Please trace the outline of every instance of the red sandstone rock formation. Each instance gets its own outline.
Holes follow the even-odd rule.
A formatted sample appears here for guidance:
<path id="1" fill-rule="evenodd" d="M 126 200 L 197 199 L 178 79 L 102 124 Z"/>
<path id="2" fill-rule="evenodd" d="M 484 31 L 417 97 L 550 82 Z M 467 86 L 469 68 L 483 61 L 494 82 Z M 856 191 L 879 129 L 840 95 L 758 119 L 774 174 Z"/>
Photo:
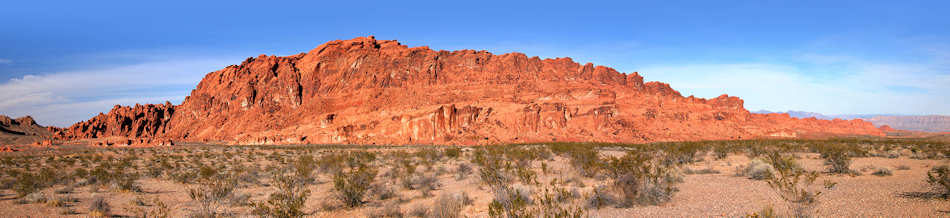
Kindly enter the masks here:
<path id="1" fill-rule="evenodd" d="M 842 135 L 883 135 L 882 131 L 865 121 L 794 119 L 785 114 L 751 114 L 744 108 L 742 99 L 725 95 L 711 99 L 684 97 L 667 84 L 656 82 L 645 83 L 638 73 L 623 74 L 608 67 L 574 63 L 570 58 L 542 59 L 518 53 L 496 55 L 483 51 L 435 51 L 425 47 L 410 48 L 395 41 L 359 37 L 351 40 L 339 40 L 326 43 L 309 52 L 285 57 L 259 56 L 208 74 L 181 105 L 137 105 L 131 108 L 117 106 L 110 112 L 76 124 L 58 133 L 61 138 L 74 139 L 116 136 L 142 140 L 207 141 L 250 144 L 320 143 L 411 144 L 478 144 L 557 141 L 640 142 L 719 139 L 744 139 L 762 137 L 794 137 L 815 133 Z"/>

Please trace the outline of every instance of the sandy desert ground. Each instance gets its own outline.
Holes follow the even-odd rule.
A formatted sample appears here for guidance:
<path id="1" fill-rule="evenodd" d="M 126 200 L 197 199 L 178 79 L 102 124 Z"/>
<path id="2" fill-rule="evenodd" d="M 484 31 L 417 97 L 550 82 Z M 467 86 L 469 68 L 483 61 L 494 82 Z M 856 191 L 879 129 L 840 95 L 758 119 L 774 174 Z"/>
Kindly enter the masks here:
<path id="1" fill-rule="evenodd" d="M 945 145 L 941 143 L 889 141 L 759 141 L 668 143 L 644 145 L 588 144 L 536 144 L 481 147 L 395 146 L 232 146 L 192 145 L 152 148 L 80 148 L 2 153 L 3 185 L 0 194 L 0 217 L 79 217 L 96 216 L 147 217 L 251 217 L 274 214 L 292 206 L 266 203 L 273 193 L 281 193 L 275 174 L 291 179 L 296 187 L 310 192 L 288 191 L 306 198 L 299 206 L 300 215 L 308 217 L 488 217 L 492 216 L 615 217 L 741 217 L 757 215 L 767 217 L 763 212 L 771 208 L 778 217 L 801 215 L 820 217 L 950 217 L 950 202 L 944 199 L 944 191 L 928 183 L 928 171 L 937 166 L 950 164 L 944 154 Z M 811 185 L 800 182 L 793 184 L 812 193 L 821 192 L 812 204 L 792 202 L 783 198 L 781 189 L 768 184 L 782 176 L 775 167 L 765 169 L 772 175 L 765 179 L 753 179 L 748 166 L 754 162 L 775 165 L 766 157 L 773 150 L 782 157 L 793 158 L 803 173 L 815 172 L 818 177 Z M 829 173 L 828 155 L 837 145 L 850 161 L 848 173 Z M 342 189 L 364 191 L 352 205 L 347 205 L 340 194 Z M 101 198 L 107 208 L 93 206 Z M 625 174 L 636 183 L 622 183 Z M 877 175 L 876 171 L 889 171 L 891 175 Z M 501 214 L 491 212 L 493 203 Z M 622 160 L 644 160 L 627 164 Z"/>

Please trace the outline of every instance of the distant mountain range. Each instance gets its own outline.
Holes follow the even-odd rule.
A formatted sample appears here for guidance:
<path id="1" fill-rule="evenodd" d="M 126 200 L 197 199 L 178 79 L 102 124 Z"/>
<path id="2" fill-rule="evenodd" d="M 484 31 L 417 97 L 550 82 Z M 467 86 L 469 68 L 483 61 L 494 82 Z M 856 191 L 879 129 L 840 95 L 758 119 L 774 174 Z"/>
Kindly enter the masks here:
<path id="1" fill-rule="evenodd" d="M 932 132 L 950 132 L 950 116 L 936 115 L 909 115 L 887 114 L 850 114 L 828 115 L 813 112 L 799 111 L 776 112 L 765 110 L 753 111 L 758 114 L 777 113 L 788 113 L 790 117 L 801 118 L 808 118 L 813 117 L 819 119 L 831 120 L 834 119 L 860 119 L 871 122 L 876 126 L 887 125 L 895 129 L 906 130 Z"/>

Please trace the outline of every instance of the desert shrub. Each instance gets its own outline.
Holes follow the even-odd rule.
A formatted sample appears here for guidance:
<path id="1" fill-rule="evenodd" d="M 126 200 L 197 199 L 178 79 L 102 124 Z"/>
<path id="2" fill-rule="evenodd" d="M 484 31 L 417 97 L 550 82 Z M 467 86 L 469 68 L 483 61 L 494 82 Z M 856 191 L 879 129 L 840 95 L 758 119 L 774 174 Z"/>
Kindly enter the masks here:
<path id="1" fill-rule="evenodd" d="M 910 170 L 911 168 L 909 166 L 905 165 L 898 165 L 900 166 L 896 167 L 896 170 Z"/>
<path id="2" fill-rule="evenodd" d="M 585 211 L 579 207 L 564 207 L 560 204 L 567 201 L 569 197 L 565 190 L 555 187 L 551 189 L 544 189 L 537 197 L 537 205 L 533 208 L 531 208 L 531 214 L 535 214 L 538 217 L 557 217 L 576 218 L 585 217 Z"/>
<path id="3" fill-rule="evenodd" d="M 887 152 L 887 157 L 892 159 L 899 158 L 901 154 L 900 153 L 898 150 L 891 150 Z"/>
<path id="4" fill-rule="evenodd" d="M 55 193 L 58 194 L 68 194 L 73 192 L 74 191 L 74 187 L 72 185 L 68 185 L 56 190 Z"/>
<path id="5" fill-rule="evenodd" d="M 58 197 L 60 198 L 52 198 L 45 201 L 46 205 L 50 207 L 67 207 L 67 200 L 70 200 L 63 197 Z"/>
<path id="6" fill-rule="evenodd" d="M 722 145 L 718 145 L 720 146 L 714 146 L 713 148 L 713 152 L 716 160 L 721 160 L 726 158 L 731 151 L 729 147 Z"/>
<path id="7" fill-rule="evenodd" d="M 461 148 L 448 148 L 444 149 L 444 155 L 449 158 L 455 159 L 459 157 L 461 154 Z"/>
<path id="8" fill-rule="evenodd" d="M 778 217 L 772 206 L 767 206 L 757 212 L 748 215 L 747 217 L 752 218 L 774 218 Z"/>
<path id="9" fill-rule="evenodd" d="M 383 207 L 376 210 L 371 211 L 367 216 L 377 218 L 400 218 L 405 217 L 401 211 L 399 204 L 395 202 L 387 202 Z"/>
<path id="10" fill-rule="evenodd" d="M 831 144 L 833 145 L 818 146 L 818 150 L 824 160 L 825 158 L 825 164 L 829 165 L 829 173 L 840 174 L 851 174 L 855 172 L 849 168 L 852 162 L 851 157 L 852 150 L 844 145 Z"/>
<path id="11" fill-rule="evenodd" d="M 704 148 L 701 143 L 695 142 L 682 142 L 680 143 L 664 143 L 658 144 L 665 155 L 663 159 L 665 165 L 692 163 L 696 161 L 695 157 L 696 153 Z"/>
<path id="12" fill-rule="evenodd" d="M 459 163 L 459 164 L 456 170 L 456 180 L 461 180 L 465 178 L 472 173 L 472 167 L 465 163 Z"/>
<path id="13" fill-rule="evenodd" d="M 471 203 L 471 199 L 468 199 L 468 196 L 463 193 L 461 194 L 443 193 L 436 199 L 435 203 L 430 210 L 427 217 L 436 218 L 456 218 L 461 217 L 461 212 L 464 206 Z"/>
<path id="14" fill-rule="evenodd" d="M 387 185 L 383 184 L 378 184 L 376 185 L 372 185 L 368 193 L 369 196 L 373 196 L 373 198 L 381 201 L 393 198 L 397 196 L 395 192 L 392 188 Z"/>
<path id="15" fill-rule="evenodd" d="M 15 182 L 12 187 L 15 192 L 18 198 L 26 196 L 38 190 L 43 186 L 37 177 L 31 173 L 25 172 L 21 173 L 17 174 Z"/>
<path id="16" fill-rule="evenodd" d="M 691 168 L 686 168 L 684 171 L 685 174 L 717 174 L 721 172 L 719 171 L 708 167 L 706 168 L 697 170 L 689 169 Z"/>
<path id="17" fill-rule="evenodd" d="M 522 183 L 527 184 L 532 184 L 537 183 L 536 181 L 537 177 L 537 173 L 529 167 L 519 167 L 515 168 L 515 175 L 519 178 Z"/>
<path id="18" fill-rule="evenodd" d="M 487 164 L 482 166 L 479 170 L 479 177 L 483 183 L 492 187 L 497 187 L 506 184 L 510 181 L 509 176 L 500 168 L 499 164 Z"/>
<path id="19" fill-rule="evenodd" d="M 671 162 L 664 158 L 659 160 L 654 156 L 640 152 L 631 151 L 621 158 L 608 158 L 605 171 L 609 173 L 608 176 L 614 179 L 613 186 L 623 200 L 620 206 L 628 207 L 634 205 L 655 205 L 667 202 L 671 199 L 674 193 L 678 191 L 676 185 L 682 182 L 682 176 L 676 168 L 675 162 Z"/>
<path id="20" fill-rule="evenodd" d="M 950 197 L 950 166 L 944 165 L 936 166 L 929 170 L 927 174 L 927 181 L 933 188 L 939 192 L 942 192 L 945 198 Z"/>
<path id="21" fill-rule="evenodd" d="M 527 209 L 529 205 L 533 204 L 533 200 L 531 198 L 532 193 L 528 187 L 517 184 L 513 186 L 504 186 L 495 188 L 493 201 L 489 205 L 488 212 L 490 217 L 506 217 L 510 218 L 521 217 L 532 217 L 536 216 Z"/>
<path id="22" fill-rule="evenodd" d="M 79 213 L 74 209 L 70 207 L 68 207 L 61 209 L 59 212 L 60 215 L 74 215 Z"/>
<path id="23" fill-rule="evenodd" d="M 893 175 L 892 169 L 884 167 L 878 167 L 872 174 L 872 175 L 879 176 L 889 176 Z"/>
<path id="24" fill-rule="evenodd" d="M 602 185 L 594 188 L 592 194 L 586 200 L 586 204 L 587 208 L 594 208 L 599 209 L 614 204 L 618 201 L 614 197 L 607 193 L 607 187 Z"/>
<path id="25" fill-rule="evenodd" d="M 343 204 L 349 207 L 357 207 L 363 204 L 363 199 L 364 195 L 369 188 L 371 183 L 376 176 L 377 170 L 369 166 L 362 166 L 346 171 L 341 171 L 334 175 L 333 179 L 335 195 Z"/>
<path id="26" fill-rule="evenodd" d="M 195 187 L 189 189 L 188 192 L 191 199 L 198 202 L 199 210 L 192 216 L 199 217 L 216 217 L 218 213 L 218 206 L 233 195 L 233 191 L 237 183 L 232 179 L 208 179 L 201 182 Z"/>
<path id="27" fill-rule="evenodd" d="M 17 181 L 16 178 L 0 178 L 0 190 L 3 190 L 12 189 L 14 185 Z"/>
<path id="28" fill-rule="evenodd" d="M 817 198 L 822 192 L 812 187 L 819 175 L 815 172 L 806 171 L 797 163 L 793 157 L 783 155 L 776 151 L 765 154 L 767 163 L 773 166 L 774 170 L 772 175 L 765 180 L 783 199 L 791 203 L 795 204 L 795 217 L 801 217 L 808 216 L 818 199 Z M 826 181 L 825 188 L 830 188 L 835 184 Z"/>
<path id="29" fill-rule="evenodd" d="M 138 174 L 132 172 L 127 173 L 122 173 L 112 178 L 112 185 L 117 189 L 123 191 L 142 192 L 141 187 L 137 185 Z"/>
<path id="30" fill-rule="evenodd" d="M 293 175 L 287 175 L 283 173 L 275 173 L 272 180 L 272 184 L 277 188 L 277 191 L 271 194 L 267 201 L 253 202 L 253 213 L 263 217 L 303 217 L 304 213 L 302 209 L 310 193 L 302 182 Z"/>
<path id="31" fill-rule="evenodd" d="M 91 217 L 106 217 L 110 216 L 111 208 L 111 207 L 105 199 L 101 197 L 96 197 L 90 202 L 89 209 L 89 214 L 87 214 Z"/>
<path id="32" fill-rule="evenodd" d="M 751 160 L 747 167 L 741 171 L 740 176 L 745 176 L 751 179 L 758 180 L 763 180 L 768 178 L 772 176 L 774 169 L 770 164 L 763 160 L 758 158 L 756 158 Z"/>
<path id="33" fill-rule="evenodd" d="M 153 203 L 153 208 L 141 207 L 146 205 L 140 205 L 139 207 L 135 207 L 129 210 L 137 217 L 146 218 L 165 218 L 169 217 L 170 209 L 165 203 L 161 201 L 156 198 Z"/>
<path id="34" fill-rule="evenodd" d="M 425 217 L 428 213 L 428 207 L 423 204 L 416 204 L 410 209 L 409 214 L 410 216 L 417 217 Z"/>
<path id="35" fill-rule="evenodd" d="M 586 149 L 577 149 L 573 151 L 568 153 L 569 155 L 571 165 L 583 176 L 588 177 L 592 177 L 596 175 L 601 167 L 602 162 L 597 151 L 592 148 Z"/>
<path id="36" fill-rule="evenodd" d="M 413 183 L 412 187 L 418 190 L 422 193 L 423 197 L 427 197 L 431 196 L 431 191 L 438 189 L 441 185 L 437 177 L 430 175 L 420 174 L 416 174 L 418 175 L 413 176 L 412 183 Z"/>
<path id="37" fill-rule="evenodd" d="M 316 162 L 311 155 L 300 155 L 294 163 L 294 168 L 296 177 L 306 183 L 312 183 L 314 178 L 313 177 L 313 171 L 316 166 Z"/>
<path id="38" fill-rule="evenodd" d="M 22 198 L 24 199 L 23 200 L 28 203 L 45 203 L 49 200 L 45 194 L 41 192 L 34 192 L 36 193 L 31 193 Z"/>

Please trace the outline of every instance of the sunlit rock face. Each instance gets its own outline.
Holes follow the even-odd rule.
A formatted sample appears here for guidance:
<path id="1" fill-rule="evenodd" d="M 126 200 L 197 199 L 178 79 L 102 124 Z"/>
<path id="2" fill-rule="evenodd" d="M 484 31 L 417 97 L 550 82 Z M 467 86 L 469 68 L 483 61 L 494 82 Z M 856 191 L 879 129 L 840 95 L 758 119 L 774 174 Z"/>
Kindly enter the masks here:
<path id="1" fill-rule="evenodd" d="M 359 144 L 481 144 L 560 141 L 639 142 L 720 139 L 747 139 L 761 137 L 798 137 L 817 134 L 846 135 L 882 135 L 882 131 L 865 121 L 795 119 L 783 114 L 752 114 L 744 108 L 742 99 L 725 95 L 711 99 L 684 97 L 667 84 L 656 82 L 643 83 L 643 77 L 636 72 L 625 74 L 608 67 L 576 63 L 569 58 L 542 59 L 518 53 L 496 55 L 483 51 L 437 51 L 424 47 L 410 48 L 395 41 L 361 37 L 356 39 L 331 41 L 305 53 L 284 57 L 260 56 L 206 75 L 181 105 L 138 105 L 134 107 L 116 107 L 110 112 L 76 124 L 57 134 L 62 138 L 73 139 L 115 136 L 151 139 L 155 142 L 182 141 L 219 142 L 238 144 L 344 143 Z"/>

